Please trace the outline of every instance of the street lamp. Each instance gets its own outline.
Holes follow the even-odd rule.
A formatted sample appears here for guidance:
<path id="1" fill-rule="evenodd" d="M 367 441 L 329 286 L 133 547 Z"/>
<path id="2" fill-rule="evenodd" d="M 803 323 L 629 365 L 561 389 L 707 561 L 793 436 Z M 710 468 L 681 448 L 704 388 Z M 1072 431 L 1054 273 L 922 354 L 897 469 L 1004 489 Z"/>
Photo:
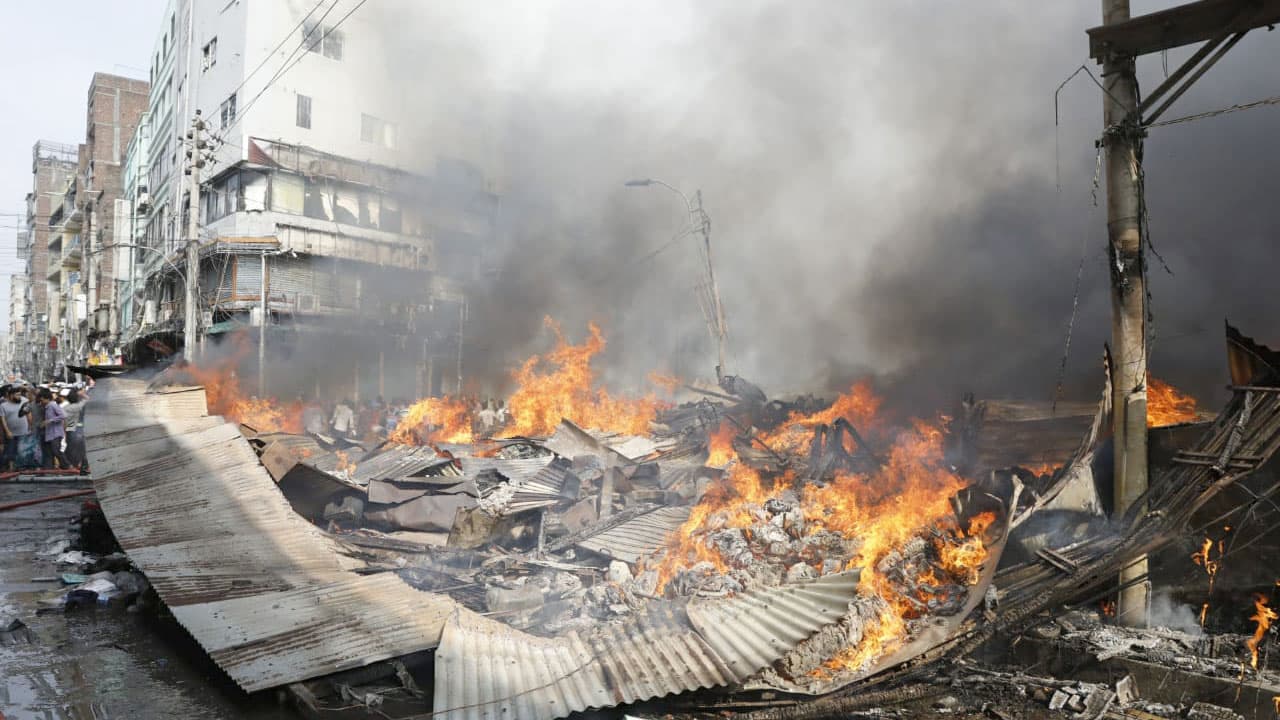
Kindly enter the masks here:
<path id="1" fill-rule="evenodd" d="M 727 371 L 726 353 L 727 331 L 724 312 L 714 271 L 710 238 L 710 217 L 703 208 L 700 189 L 696 191 L 692 200 L 683 192 L 667 182 L 652 178 L 628 180 L 623 185 L 627 187 L 647 187 L 655 185 L 665 188 L 680 197 L 686 207 L 691 229 L 701 234 L 704 241 L 706 268 L 711 298 L 711 306 L 708 319 L 709 330 L 717 343 L 718 361 L 716 368 L 717 380 Z"/>

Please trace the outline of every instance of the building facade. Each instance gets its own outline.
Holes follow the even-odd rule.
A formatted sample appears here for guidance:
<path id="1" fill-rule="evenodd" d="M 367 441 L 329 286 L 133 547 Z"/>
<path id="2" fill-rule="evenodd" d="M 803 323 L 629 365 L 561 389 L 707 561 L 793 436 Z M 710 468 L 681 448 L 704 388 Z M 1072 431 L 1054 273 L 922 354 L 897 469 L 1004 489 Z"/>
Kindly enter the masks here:
<path id="1" fill-rule="evenodd" d="M 26 260 L 21 282 L 14 278 L 14 286 L 21 285 L 24 293 L 20 316 L 15 318 L 11 304 L 10 331 L 14 348 L 12 363 L 29 377 L 38 376 L 56 362 L 56 340 L 51 340 L 49 318 L 50 298 L 46 281 L 49 268 L 50 221 L 56 210 L 61 220 L 62 200 L 67 184 L 78 173 L 78 146 L 42 140 L 35 143 L 32 150 L 32 190 L 26 197 L 26 229 L 18 235 L 18 255 Z"/>
<path id="2" fill-rule="evenodd" d="M 87 93 L 85 141 L 77 149 L 76 172 L 52 193 L 53 204 L 48 221 L 48 256 L 44 283 L 48 304 L 47 336 L 54 366 L 42 368 L 45 373 L 64 374 L 66 365 L 109 364 L 119 357 L 116 248 L 116 205 L 123 193 L 123 172 L 127 150 L 146 107 L 149 94 L 149 82 L 103 73 L 94 73 Z"/>
<path id="3" fill-rule="evenodd" d="M 498 199 L 480 170 L 462 159 L 421 151 L 413 134 L 422 132 L 394 95 L 370 91 L 370 81 L 384 70 L 379 33 L 355 9 L 359 0 L 336 0 L 329 4 L 257 2 L 208 3 L 174 0 L 165 13 L 153 58 L 147 146 L 131 150 L 147 183 L 134 182 L 134 197 L 123 196 L 138 217 L 138 251 L 129 258 L 129 323 L 121 329 L 131 359 L 141 362 L 193 341 L 213 353 L 231 337 L 266 340 L 270 357 L 288 360 L 289 375 L 272 379 L 271 395 L 310 395 L 322 385 L 354 396 L 414 396 L 461 391 L 468 291 L 478 278 L 480 257 L 494 237 Z M 192 169 L 198 174 L 199 326 L 194 332 L 184 325 L 186 218 Z M 201 148 L 186 140 L 197 110 L 204 125 Z"/>

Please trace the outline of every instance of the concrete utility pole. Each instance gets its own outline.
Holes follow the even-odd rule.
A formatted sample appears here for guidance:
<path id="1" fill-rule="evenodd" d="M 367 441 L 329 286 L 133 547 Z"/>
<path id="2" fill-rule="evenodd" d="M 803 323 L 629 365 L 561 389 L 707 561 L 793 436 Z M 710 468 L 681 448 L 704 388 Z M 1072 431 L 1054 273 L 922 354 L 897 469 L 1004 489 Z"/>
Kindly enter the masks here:
<path id="1" fill-rule="evenodd" d="M 1109 252 L 1112 283 L 1113 324 L 1112 335 L 1113 372 L 1114 496 L 1116 513 L 1124 513 L 1148 487 L 1147 410 L 1146 383 L 1148 358 L 1144 212 L 1142 158 L 1144 132 L 1250 30 L 1280 23 L 1280 0 L 1200 0 L 1131 18 L 1129 0 L 1102 0 L 1103 25 L 1088 30 L 1090 56 L 1103 65 L 1104 109 Z M 1136 57 L 1197 43 L 1204 44 L 1139 103 L 1135 72 Z M 1145 556 L 1122 572 L 1117 617 L 1120 624 L 1146 625 L 1149 586 Z"/>
<path id="2" fill-rule="evenodd" d="M 685 204 L 690 224 L 687 232 L 700 234 L 703 240 L 708 282 L 709 308 L 704 308 L 707 315 L 709 331 L 717 344 L 717 359 L 716 374 L 718 379 L 727 372 L 727 331 L 725 316 L 715 275 L 710 237 L 710 218 L 703 207 L 701 191 L 696 190 L 693 201 L 682 191 L 670 184 L 659 179 L 648 178 L 626 181 L 624 187 L 647 187 L 655 185 L 662 187 L 679 196 Z"/>
<path id="3" fill-rule="evenodd" d="M 188 137 L 189 141 L 187 173 L 190 181 L 189 189 L 186 256 L 184 342 L 184 358 L 190 362 L 195 360 L 199 333 L 199 254 L 198 217 L 200 194 L 200 170 L 204 164 L 201 153 L 204 142 L 200 136 L 205 126 L 197 108 Z"/>
<path id="4" fill-rule="evenodd" d="M 1116 513 L 1123 513 L 1147 490 L 1147 312 L 1142 224 L 1142 188 L 1139 174 L 1144 131 L 1141 127 L 1134 57 L 1113 55 L 1103 65 L 1105 135 L 1103 139 L 1105 159 L 1109 253 L 1111 271 L 1113 318 L 1112 332 L 1113 374 L 1114 499 Z M 1116 618 L 1123 625 L 1146 626 L 1150 583 L 1144 579 L 1148 570 L 1145 556 L 1123 570 Z M 1130 0 L 1102 0 L 1104 26 L 1130 20 Z"/>
<path id="5" fill-rule="evenodd" d="M 269 319 L 268 292 L 269 292 L 267 251 L 263 250 L 261 256 L 261 272 L 260 311 L 261 315 L 259 328 L 258 369 L 258 398 L 266 398 L 266 369 L 265 362 L 266 332 Z"/>

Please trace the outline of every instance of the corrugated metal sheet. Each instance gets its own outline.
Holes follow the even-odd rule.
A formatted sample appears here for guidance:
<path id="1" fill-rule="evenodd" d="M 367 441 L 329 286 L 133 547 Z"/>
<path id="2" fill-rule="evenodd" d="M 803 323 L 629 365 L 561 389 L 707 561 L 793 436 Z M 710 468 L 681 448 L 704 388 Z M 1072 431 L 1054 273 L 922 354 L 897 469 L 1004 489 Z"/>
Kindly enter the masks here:
<path id="1" fill-rule="evenodd" d="M 419 592 L 394 576 L 362 576 L 353 571 L 363 564 L 343 554 L 341 546 L 293 511 L 236 427 L 206 415 L 203 390 L 170 393 L 149 393 L 142 381 L 116 378 L 100 382 L 87 412 L 88 441 L 99 500 L 121 546 L 146 575 L 175 616 L 228 675 L 248 692 L 274 687 L 434 647 L 449 613 L 458 606 L 448 597 Z"/>
<path id="2" fill-rule="evenodd" d="M 683 524 L 688 518 L 691 510 L 689 506 L 661 507 L 579 541 L 578 547 L 609 557 L 633 563 L 641 557 L 651 555 L 664 544 L 668 536 Z"/>
<path id="3" fill-rule="evenodd" d="M 365 486 L 372 480 L 398 480 L 403 478 L 454 472 L 450 469 L 451 461 L 439 455 L 429 446 L 411 446 L 391 445 L 369 456 L 360 459 L 352 475 L 352 481 Z"/>
<path id="4" fill-rule="evenodd" d="M 508 515 L 532 509 L 548 507 L 577 497 L 581 481 L 572 471 L 572 463 L 567 459 L 557 457 L 533 474 L 512 479 L 495 469 L 486 470 L 475 477 L 475 485 L 479 493 L 480 505 L 493 514 Z"/>
<path id="5" fill-rule="evenodd" d="M 497 472 L 509 480 L 518 483 L 531 477 L 550 464 L 554 458 L 550 455 L 540 457 L 504 459 L 505 458 L 471 457 L 460 457 L 463 473 L 472 478 L 486 471 L 492 470 Z"/>
<path id="6" fill-rule="evenodd" d="M 857 573 L 840 573 L 801 585 L 762 590 L 731 599 L 690 603 L 687 616 L 672 604 L 665 604 L 625 624 L 607 625 L 585 639 L 574 632 L 559 638 L 544 638 L 526 634 L 494 621 L 461 612 L 450 618 L 437 653 L 433 717 L 454 720 L 505 718 L 552 720 L 591 708 L 604 708 L 696 689 L 738 683 L 778 659 L 805 638 L 842 616 L 857 591 Z M 702 626 L 709 619 L 719 624 L 714 629 Z"/>

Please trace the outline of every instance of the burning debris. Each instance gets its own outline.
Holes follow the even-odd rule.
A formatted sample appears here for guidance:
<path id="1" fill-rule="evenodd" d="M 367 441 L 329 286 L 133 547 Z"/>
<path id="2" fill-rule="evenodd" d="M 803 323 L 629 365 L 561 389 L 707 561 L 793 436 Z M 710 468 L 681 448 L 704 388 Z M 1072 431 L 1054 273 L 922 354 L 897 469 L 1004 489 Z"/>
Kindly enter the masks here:
<path id="1" fill-rule="evenodd" d="M 568 712 L 727 684 L 737 692 L 829 696 L 814 702 L 815 712 L 844 688 L 901 681 L 909 669 L 963 656 L 995 636 L 1035 626 L 1034 616 L 1098 587 L 1133 555 L 1158 547 L 1179 532 L 1189 507 L 1229 477 L 1202 462 L 1180 464 L 1171 480 L 1153 483 L 1147 512 L 1124 534 L 1099 526 L 1067 540 L 1028 521 L 1076 503 L 1096 508 L 1099 494 L 1090 468 L 1103 441 L 1105 402 L 1075 453 L 1049 465 L 967 473 L 953 451 L 957 425 L 948 419 L 894 421 L 866 382 L 828 402 L 770 400 L 750 382 L 726 376 L 716 389 L 687 385 L 698 398 L 680 403 L 611 394 L 599 387 L 590 361 L 605 345 L 598 327 L 576 346 L 549 320 L 556 346 L 519 366 L 505 424 L 480 422 L 474 405 L 460 398 L 426 398 L 412 405 L 380 442 L 343 442 L 325 433 L 281 434 L 243 428 L 294 511 L 358 556 L 369 574 L 391 574 L 459 614 L 441 626 L 433 705 L 445 717 L 471 704 L 505 712 L 530 702 L 529 717 L 558 717 Z M 1280 441 L 1259 405 L 1276 399 L 1247 393 L 1236 398 L 1203 443 L 1184 455 L 1238 468 L 1237 457 L 1266 458 Z M 482 667 L 515 663 L 547 668 L 467 702 L 456 682 Z M 1080 713 L 1107 707 L 1119 692 L 1087 683 L 1053 687 L 1045 702 Z M 1114 649 L 1147 646 L 1100 622 L 1034 637 Z M 672 657 L 706 657 L 707 675 L 679 663 L 633 687 L 620 670 L 637 657 Z M 1276 613 L 1259 598 L 1253 636 L 1236 644 L 1237 667 L 1265 665 L 1265 638 Z M 586 683 L 569 705 L 542 705 L 545 688 L 562 688 L 571 667 L 582 667 Z M 209 408 L 242 408 L 232 375 L 211 383 Z M 1192 558 L 1213 581 L 1224 552 L 1208 539 Z M 684 383 L 659 376 L 668 397 Z M 1105 594 L 1086 601 L 1094 608 L 1112 602 Z M 1222 671 L 1211 663 L 1188 668 L 1203 673 Z"/>

